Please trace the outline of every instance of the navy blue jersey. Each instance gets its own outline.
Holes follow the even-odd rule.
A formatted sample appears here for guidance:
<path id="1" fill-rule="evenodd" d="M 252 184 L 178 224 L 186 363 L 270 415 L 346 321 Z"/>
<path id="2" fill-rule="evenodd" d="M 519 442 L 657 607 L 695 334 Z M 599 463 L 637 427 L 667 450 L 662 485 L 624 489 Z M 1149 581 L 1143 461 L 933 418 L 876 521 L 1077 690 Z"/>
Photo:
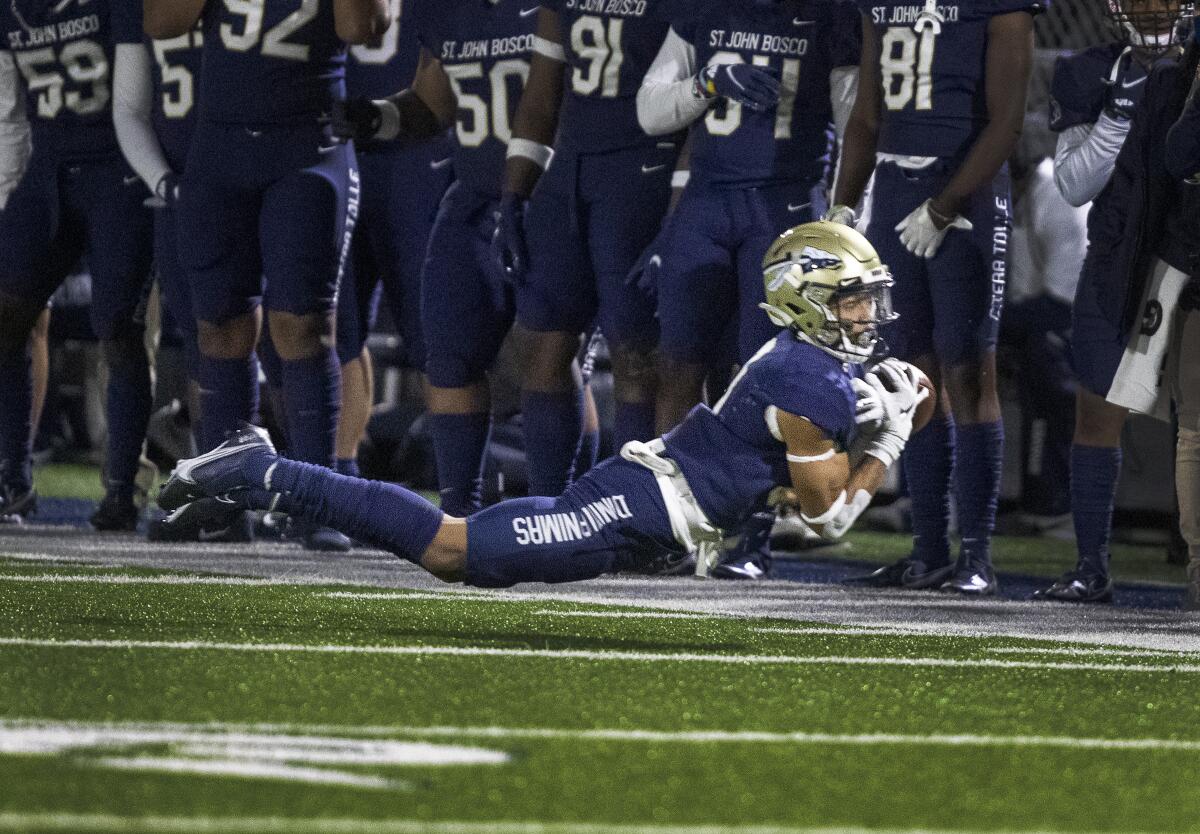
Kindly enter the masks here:
<path id="1" fill-rule="evenodd" d="M 842 450 L 848 448 L 855 434 L 855 400 L 849 369 L 832 356 L 785 331 L 767 344 L 745 365 L 722 400 L 712 409 L 700 404 L 664 438 L 667 455 L 676 461 L 708 519 L 722 529 L 733 529 L 752 512 L 764 507 L 771 490 L 791 484 L 785 444 L 777 435 L 775 412 L 782 411 L 805 418 L 824 431 Z"/>
<path id="2" fill-rule="evenodd" d="M 861 40 L 861 19 L 853 4 L 826 0 L 784 0 L 768 6 L 749 0 L 703 0 L 671 23 L 677 34 L 695 48 L 697 67 L 718 63 L 748 63 L 776 69 L 783 83 L 779 106 L 760 112 L 724 99 L 718 100 L 703 119 L 697 121 L 692 129 L 691 164 L 694 177 L 710 183 L 749 186 L 776 182 L 815 181 L 824 176 L 832 141 L 830 75 L 834 67 L 858 65 Z"/>
<path id="3" fill-rule="evenodd" d="M 1108 85 L 1114 64 L 1125 49 L 1125 44 L 1112 43 L 1089 48 L 1074 54 L 1057 59 L 1051 84 L 1050 115 L 1050 128 L 1058 133 L 1073 126 L 1094 124 L 1100 117 L 1106 102 Z M 1121 93 L 1136 104 L 1141 98 L 1148 72 L 1139 62 L 1127 58 L 1122 61 L 1121 69 L 1114 83 L 1121 84 Z"/>
<path id="4" fill-rule="evenodd" d="M 307 122 L 329 112 L 333 98 L 344 98 L 345 47 L 335 32 L 333 3 L 326 0 L 208 0 L 203 13 L 203 77 L 201 83 L 201 117 L 216 124 L 265 125 Z"/>
<path id="5" fill-rule="evenodd" d="M 422 46 L 441 62 L 457 97 L 455 172 L 457 180 L 478 193 L 498 196 L 515 113 L 528 75 L 536 27 L 535 0 L 418 0 L 417 34 Z"/>
<path id="6" fill-rule="evenodd" d="M 381 99 L 411 86 L 418 65 L 420 46 L 414 21 L 414 0 L 390 0 L 393 22 L 378 46 L 355 45 L 350 47 L 346 73 L 347 94 L 351 96 Z"/>
<path id="7" fill-rule="evenodd" d="M 176 38 L 152 41 L 143 34 L 142 0 L 114 0 L 112 24 L 114 41 L 120 43 L 145 44 L 153 58 L 152 68 L 153 98 L 152 124 L 167 161 L 174 172 L 183 171 L 195 124 L 203 40 L 199 25 L 192 31 Z"/>
<path id="8" fill-rule="evenodd" d="M 668 8 L 673 0 L 542 0 L 542 6 L 559 14 L 564 49 L 568 65 L 557 148 L 583 152 L 605 151 L 655 142 L 639 126 L 636 110 L 637 93 L 666 36 L 670 23 Z"/>
<path id="9" fill-rule="evenodd" d="M 5 48 L 12 53 L 24 82 L 26 107 L 35 149 L 71 160 L 103 159 L 119 154 L 111 113 L 113 49 L 110 0 L 69 0 L 60 3 L 49 0 L 15 0 L 0 4 L 0 23 L 6 36 Z"/>
<path id="10" fill-rule="evenodd" d="M 881 37 L 880 64 L 882 83 L 882 109 L 878 151 L 917 156 L 957 157 L 965 153 L 988 123 L 985 83 L 985 66 L 990 18 L 1021 10 L 1035 15 L 1045 4 L 1039 0 L 974 0 L 938 5 L 936 25 L 924 23 L 933 18 L 921 17 L 926 5 L 909 0 L 857 0 Z"/>

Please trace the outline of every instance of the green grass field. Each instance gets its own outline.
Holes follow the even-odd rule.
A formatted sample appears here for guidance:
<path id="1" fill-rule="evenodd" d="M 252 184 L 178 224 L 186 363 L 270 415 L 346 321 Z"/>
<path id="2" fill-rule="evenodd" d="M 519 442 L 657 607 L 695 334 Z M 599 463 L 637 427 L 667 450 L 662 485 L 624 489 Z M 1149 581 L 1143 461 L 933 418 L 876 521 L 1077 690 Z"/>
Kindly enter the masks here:
<path id="1" fill-rule="evenodd" d="M 757 618 L 665 615 L 643 609 L 251 580 L 221 579 L 25 559 L 0 562 L 0 831 L 559 832 L 648 831 L 1199 831 L 1200 666 L 1195 655 L 1122 651 L 1046 641 L 881 634 Z"/>

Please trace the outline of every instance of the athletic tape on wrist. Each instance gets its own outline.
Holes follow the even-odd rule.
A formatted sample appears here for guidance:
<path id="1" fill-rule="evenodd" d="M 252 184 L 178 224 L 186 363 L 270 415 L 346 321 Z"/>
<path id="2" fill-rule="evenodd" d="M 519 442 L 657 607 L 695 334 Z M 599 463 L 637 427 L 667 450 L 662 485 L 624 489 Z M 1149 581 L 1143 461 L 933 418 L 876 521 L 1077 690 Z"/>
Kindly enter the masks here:
<path id="1" fill-rule="evenodd" d="M 531 161 L 540 168 L 544 170 L 548 167 L 554 156 L 553 148 L 528 139 L 514 138 L 508 142 L 507 158 L 521 157 Z"/>

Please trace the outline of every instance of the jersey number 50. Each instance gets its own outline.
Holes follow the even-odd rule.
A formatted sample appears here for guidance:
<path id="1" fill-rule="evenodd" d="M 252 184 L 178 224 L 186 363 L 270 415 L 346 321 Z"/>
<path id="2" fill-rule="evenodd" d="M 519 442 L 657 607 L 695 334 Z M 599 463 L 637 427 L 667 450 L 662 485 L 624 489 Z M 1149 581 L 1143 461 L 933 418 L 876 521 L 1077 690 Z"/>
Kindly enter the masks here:
<path id="1" fill-rule="evenodd" d="M 881 41 L 881 69 L 884 100 L 888 109 L 894 111 L 904 109 L 913 99 L 915 90 L 915 109 L 921 111 L 932 110 L 932 85 L 931 76 L 936 44 L 936 33 L 930 28 L 924 29 L 919 35 L 912 29 L 905 27 L 894 27 L 887 30 Z"/>
<path id="2" fill-rule="evenodd" d="M 286 17 L 264 34 L 262 30 L 266 0 L 224 0 L 225 9 L 232 14 L 243 18 L 240 32 L 236 31 L 233 23 L 225 22 L 220 25 L 220 36 L 225 47 L 233 51 L 245 52 L 262 43 L 262 55 L 303 62 L 309 59 L 309 45 L 293 43 L 286 40 L 314 19 L 319 11 L 320 0 L 301 0 L 301 7 Z"/>
<path id="3" fill-rule="evenodd" d="M 445 70 L 456 98 L 459 114 L 456 127 L 459 143 L 465 147 L 479 147 L 491 135 L 506 145 L 512 136 L 509 108 L 509 78 L 518 78 L 522 87 L 529 73 L 529 62 L 517 59 L 509 59 L 496 62 L 487 75 L 491 105 L 481 96 L 465 92 L 462 82 L 485 77 L 481 62 L 444 66 Z"/>

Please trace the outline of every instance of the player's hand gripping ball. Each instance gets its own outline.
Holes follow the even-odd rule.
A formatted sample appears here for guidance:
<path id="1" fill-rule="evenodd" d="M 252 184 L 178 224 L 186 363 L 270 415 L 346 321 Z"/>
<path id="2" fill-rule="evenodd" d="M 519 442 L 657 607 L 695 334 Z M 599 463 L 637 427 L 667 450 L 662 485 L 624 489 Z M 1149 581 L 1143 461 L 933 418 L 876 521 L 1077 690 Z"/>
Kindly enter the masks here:
<path id="1" fill-rule="evenodd" d="M 864 433 L 873 434 L 885 423 L 911 416 L 913 433 L 920 430 L 932 419 L 937 403 L 937 393 L 927 375 L 914 365 L 889 357 L 868 372 L 868 379 L 853 379 L 852 383 L 856 396 L 856 422 Z"/>

